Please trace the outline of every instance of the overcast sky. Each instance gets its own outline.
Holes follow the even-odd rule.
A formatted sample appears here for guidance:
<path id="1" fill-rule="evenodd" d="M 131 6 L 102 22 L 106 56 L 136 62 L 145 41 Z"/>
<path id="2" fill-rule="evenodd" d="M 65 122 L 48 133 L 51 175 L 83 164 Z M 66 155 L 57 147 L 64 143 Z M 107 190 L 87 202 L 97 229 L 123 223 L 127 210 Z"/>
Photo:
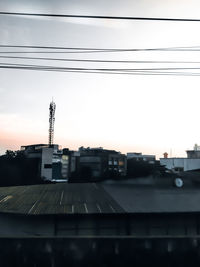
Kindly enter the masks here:
<path id="1" fill-rule="evenodd" d="M 110 149 L 115 149 L 124 153 L 133 151 L 154 154 L 160 157 L 166 151 L 173 156 L 185 156 L 185 149 L 192 149 L 193 145 L 200 142 L 199 104 L 200 100 L 200 77 L 172 76 L 143 76 L 73 73 L 64 73 L 39 71 L 0 69 L 0 154 L 7 149 L 19 149 L 21 145 L 40 143 L 47 143 L 48 137 L 48 109 L 52 96 L 56 104 L 55 138 L 54 142 L 71 149 L 77 149 L 81 146 L 88 146 L 95 147 L 100 146 Z M 200 46 L 200 22 L 121 21 L 82 19 L 73 19 L 22 17 L 0 15 L 0 45 L 28 45 L 107 48 L 149 48 L 185 46 Z M 14 0 L 4 1 L 0 0 L 0 11 L 21 12 L 76 14 L 92 15 L 131 16 L 199 18 L 200 1 L 149 0 L 131 1 L 120 0 L 86 1 L 81 0 L 71 1 L 26 1 Z M 139 60 L 179 60 L 200 61 L 200 52 L 157 52 L 134 52 L 130 53 L 61 55 L 60 57 L 86 59 Z M 71 62 L 67 63 L 36 61 L 25 61 L 14 59 L 0 59 L 0 63 L 15 63 L 52 65 L 56 66 L 101 68 L 118 67 L 138 67 L 138 65 L 125 65 L 98 63 L 83 63 Z M 0 52 L 9 50 L 0 48 Z M 149 67 L 143 63 L 142 67 Z M 26 56 L 34 56 L 27 53 Z"/>

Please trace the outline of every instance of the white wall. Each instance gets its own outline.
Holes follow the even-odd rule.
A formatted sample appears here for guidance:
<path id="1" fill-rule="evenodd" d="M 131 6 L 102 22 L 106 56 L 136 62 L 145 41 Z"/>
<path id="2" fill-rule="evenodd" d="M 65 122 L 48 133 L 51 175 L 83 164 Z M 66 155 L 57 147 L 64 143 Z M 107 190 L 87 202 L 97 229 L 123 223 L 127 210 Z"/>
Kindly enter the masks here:
<path id="1" fill-rule="evenodd" d="M 176 167 L 184 168 L 184 158 L 161 158 L 160 160 L 160 164 L 166 166 L 167 169 L 171 169 L 170 170 L 175 168 Z"/>
<path id="2" fill-rule="evenodd" d="M 184 168 L 184 171 L 199 169 L 200 169 L 200 159 L 196 159 L 182 158 L 161 158 L 160 160 L 160 164 L 166 166 L 166 168 L 171 170 L 172 169 L 179 167 L 180 168 Z"/>
<path id="3" fill-rule="evenodd" d="M 184 160 L 184 169 L 185 171 L 190 170 L 200 169 L 200 159 L 190 159 L 188 158 Z"/>
<path id="4" fill-rule="evenodd" d="M 41 177 L 46 179 L 51 180 L 52 178 L 52 167 L 50 168 L 44 168 L 45 163 L 46 164 L 50 164 L 52 165 L 53 154 L 54 148 L 43 148 L 42 151 L 42 158 L 41 173 Z"/>

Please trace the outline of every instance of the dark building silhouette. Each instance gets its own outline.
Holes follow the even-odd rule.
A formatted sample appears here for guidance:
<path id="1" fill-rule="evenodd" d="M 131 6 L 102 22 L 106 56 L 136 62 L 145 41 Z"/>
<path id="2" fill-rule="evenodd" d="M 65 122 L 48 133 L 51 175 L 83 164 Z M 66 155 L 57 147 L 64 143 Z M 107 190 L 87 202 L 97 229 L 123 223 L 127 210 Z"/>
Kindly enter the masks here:
<path id="1" fill-rule="evenodd" d="M 100 179 L 112 178 L 121 177 L 125 176 L 126 174 L 127 167 L 126 156 L 123 154 L 114 150 L 109 150 L 101 148 L 103 147 L 95 148 L 89 148 L 80 147 L 79 150 L 80 156 L 79 160 L 78 169 L 79 176 L 83 179 L 93 180 Z"/>

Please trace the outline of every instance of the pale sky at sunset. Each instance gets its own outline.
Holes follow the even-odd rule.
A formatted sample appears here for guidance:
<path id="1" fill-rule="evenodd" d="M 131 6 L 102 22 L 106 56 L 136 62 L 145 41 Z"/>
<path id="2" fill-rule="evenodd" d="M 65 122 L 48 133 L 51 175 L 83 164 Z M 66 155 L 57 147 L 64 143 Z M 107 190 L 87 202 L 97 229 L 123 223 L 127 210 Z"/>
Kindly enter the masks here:
<path id="1" fill-rule="evenodd" d="M 172 150 L 172 156 L 185 156 L 185 149 L 192 149 L 195 143 L 200 143 L 200 125 L 199 121 L 200 107 L 200 77 L 179 76 L 119 75 L 51 72 L 23 70 L 0 69 L 0 154 L 4 153 L 6 149 L 19 149 L 21 145 L 25 145 L 37 143 L 48 143 L 48 112 L 49 104 L 53 97 L 56 104 L 55 137 L 53 142 L 76 150 L 79 146 L 102 147 L 123 152 L 138 152 L 154 154 L 159 158 L 166 151 Z M 192 46 L 200 46 L 200 22 L 125 21 L 84 19 L 74 19 L 20 17 L 0 15 L 0 45 L 25 45 L 102 48 L 156 48 Z M 0 0 L 0 11 L 89 15 L 132 16 L 195 18 L 199 18 L 200 2 L 192 0 L 188 1 L 178 0 L 159 1 L 153 0 L 106 0 L 98 1 L 94 0 L 86 1 L 81 0 L 71 1 L 54 0 L 44 1 Z M 154 51 L 150 52 L 104 53 L 94 54 L 60 55 L 60 57 L 86 59 L 137 60 L 161 60 L 200 61 L 200 51 L 184 52 L 163 52 Z M 17 59 L 6 59 L 0 58 L 0 63 L 11 63 L 38 64 L 60 66 L 97 68 L 154 67 L 168 67 L 169 65 L 150 64 L 136 65 L 99 63 L 26 61 Z M 200 67 L 200 64 L 190 64 L 190 67 Z M 0 48 L 0 51 L 8 51 L 8 48 Z M 27 52 L 26 56 L 33 56 Z"/>

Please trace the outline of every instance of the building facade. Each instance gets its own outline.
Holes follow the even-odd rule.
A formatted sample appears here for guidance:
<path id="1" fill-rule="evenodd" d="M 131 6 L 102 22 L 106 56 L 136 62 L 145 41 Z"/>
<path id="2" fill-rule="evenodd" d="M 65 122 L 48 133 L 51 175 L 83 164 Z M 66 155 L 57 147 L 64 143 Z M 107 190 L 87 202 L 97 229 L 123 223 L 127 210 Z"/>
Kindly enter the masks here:
<path id="1" fill-rule="evenodd" d="M 79 170 L 79 176 L 82 176 L 84 180 L 84 178 L 91 180 L 99 178 L 108 178 L 119 176 L 124 176 L 126 175 L 127 165 L 126 156 L 117 151 L 104 149 L 102 147 L 96 148 L 86 148 L 82 147 L 78 149 L 80 153 L 79 164 L 78 168 Z"/>
<path id="2" fill-rule="evenodd" d="M 60 149 L 58 145 L 52 145 L 50 146 L 46 144 L 37 144 L 35 145 L 21 146 L 21 150 L 27 158 L 38 158 L 39 160 L 39 164 L 38 168 L 41 178 L 44 180 L 52 181 L 57 180 L 68 180 L 71 175 L 72 172 L 76 170 L 76 165 L 77 153 L 68 149 Z"/>

